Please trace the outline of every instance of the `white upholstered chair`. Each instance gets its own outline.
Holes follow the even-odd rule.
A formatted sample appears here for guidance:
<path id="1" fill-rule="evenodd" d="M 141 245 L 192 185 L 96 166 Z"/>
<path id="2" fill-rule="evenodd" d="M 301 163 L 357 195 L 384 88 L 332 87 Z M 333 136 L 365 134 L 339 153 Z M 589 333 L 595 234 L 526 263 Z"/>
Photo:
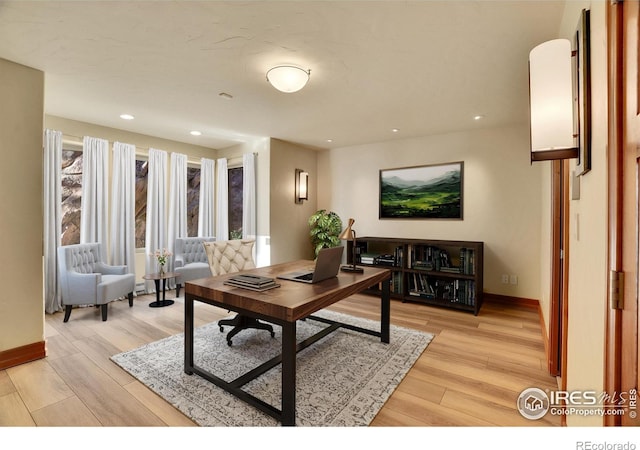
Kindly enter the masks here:
<path id="1" fill-rule="evenodd" d="M 128 297 L 130 307 L 133 306 L 133 294 L 135 287 L 135 275 L 127 272 L 127 266 L 115 266 L 104 264 L 101 255 L 101 246 L 97 243 L 85 243 L 58 247 L 59 276 L 63 303 L 65 307 L 64 323 L 68 321 L 73 305 L 96 305 L 101 307 L 102 320 L 107 321 L 108 303 L 122 297 Z"/>
<path id="2" fill-rule="evenodd" d="M 203 243 L 212 275 L 220 275 L 230 273 L 238 272 L 256 267 L 253 256 L 253 249 L 255 244 L 255 240 L 247 239 L 238 240 L 216 241 Z M 224 330 L 223 326 L 233 326 L 234 328 L 228 333 L 226 338 L 228 345 L 232 345 L 232 338 L 240 331 L 250 328 L 266 330 L 270 332 L 272 337 L 276 336 L 272 326 L 250 317 L 238 313 L 233 319 L 224 319 L 217 322 L 222 333 Z"/>
<path id="3" fill-rule="evenodd" d="M 174 250 L 174 272 L 180 274 L 176 282 L 176 297 L 180 297 L 180 290 L 185 282 L 201 278 L 209 277 L 212 275 L 203 243 L 214 241 L 215 237 L 184 237 L 175 239 Z"/>

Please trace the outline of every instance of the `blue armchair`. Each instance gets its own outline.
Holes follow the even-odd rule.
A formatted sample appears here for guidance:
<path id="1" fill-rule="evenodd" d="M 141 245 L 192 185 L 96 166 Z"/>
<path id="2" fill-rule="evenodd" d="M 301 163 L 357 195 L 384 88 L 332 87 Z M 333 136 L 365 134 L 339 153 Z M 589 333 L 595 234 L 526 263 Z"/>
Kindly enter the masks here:
<path id="1" fill-rule="evenodd" d="M 184 237 L 175 239 L 174 250 L 174 272 L 181 274 L 176 281 L 176 297 L 180 297 L 180 289 L 185 282 L 201 278 L 209 277 L 212 275 L 203 243 L 215 241 L 215 237 Z"/>
<path id="2" fill-rule="evenodd" d="M 102 321 L 106 321 L 108 312 L 107 307 L 109 302 L 127 296 L 129 301 L 129 306 L 133 307 L 133 294 L 135 287 L 135 275 L 127 272 L 127 266 L 112 266 L 104 263 L 101 256 L 100 243 L 88 243 L 58 247 L 58 254 L 59 273 L 62 297 L 62 302 L 65 307 L 64 323 L 68 321 L 73 305 L 96 305 L 101 307 Z"/>

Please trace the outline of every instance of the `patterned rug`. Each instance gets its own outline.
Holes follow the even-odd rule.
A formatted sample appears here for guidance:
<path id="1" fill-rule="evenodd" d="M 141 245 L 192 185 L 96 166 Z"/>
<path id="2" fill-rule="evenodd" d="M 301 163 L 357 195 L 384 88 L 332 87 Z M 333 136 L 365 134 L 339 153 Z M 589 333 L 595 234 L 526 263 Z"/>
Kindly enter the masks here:
<path id="1" fill-rule="evenodd" d="M 391 325 L 390 344 L 382 344 L 379 338 L 343 329 L 333 332 L 297 354 L 296 424 L 300 426 L 364 426 L 368 425 L 433 338 L 430 334 Z M 112 360 L 201 426 L 278 426 L 277 421 L 195 374 L 190 376 L 184 373 L 184 334 L 178 334 L 114 356 Z M 227 345 L 225 338 L 228 326 L 222 334 L 215 322 L 195 329 L 195 364 L 229 382 L 281 352 L 280 327 L 274 326 L 275 339 L 267 331 L 245 330 L 234 337 L 232 347 Z M 279 365 L 243 387 L 251 394 L 279 408 L 281 371 Z M 325 310 L 316 315 L 370 329 L 379 329 L 379 323 Z M 314 334 L 328 325 L 312 320 L 298 321 L 297 330 L 298 341 Z"/>

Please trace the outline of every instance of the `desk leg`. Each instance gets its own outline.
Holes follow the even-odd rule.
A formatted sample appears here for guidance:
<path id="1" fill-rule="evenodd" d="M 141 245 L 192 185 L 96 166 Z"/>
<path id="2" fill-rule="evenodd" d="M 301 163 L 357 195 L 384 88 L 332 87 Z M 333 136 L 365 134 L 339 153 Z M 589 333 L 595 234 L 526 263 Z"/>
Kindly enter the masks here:
<path id="1" fill-rule="evenodd" d="M 282 396 L 282 419 L 281 421 L 283 426 L 295 426 L 296 380 L 296 321 L 282 325 L 282 384 L 281 388 Z"/>
<path id="2" fill-rule="evenodd" d="M 390 279 L 386 279 L 382 284 L 381 303 L 381 342 L 386 343 L 390 343 Z"/>
<path id="3" fill-rule="evenodd" d="M 185 320 L 184 343 L 185 347 L 184 358 L 184 372 L 189 375 L 193 375 L 194 357 L 193 353 L 194 339 L 194 301 L 192 297 L 188 295 L 185 295 Z"/>

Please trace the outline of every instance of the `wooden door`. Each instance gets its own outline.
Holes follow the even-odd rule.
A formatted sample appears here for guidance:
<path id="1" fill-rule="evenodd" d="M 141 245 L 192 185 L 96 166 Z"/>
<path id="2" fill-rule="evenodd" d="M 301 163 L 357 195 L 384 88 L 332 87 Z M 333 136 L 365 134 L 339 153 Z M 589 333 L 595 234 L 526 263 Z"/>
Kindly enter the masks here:
<path id="1" fill-rule="evenodd" d="M 569 236 L 568 229 L 569 207 L 569 165 L 568 160 L 553 160 L 552 165 L 552 213 L 553 217 L 552 230 L 552 258 L 551 265 L 552 269 L 550 321 L 549 337 L 548 368 L 550 374 L 561 378 L 561 388 L 566 389 L 566 379 L 565 372 L 566 366 L 568 306 L 568 274 Z"/>
<path id="2" fill-rule="evenodd" d="M 639 24 L 638 13 L 639 5 L 637 1 L 610 2 L 607 7 L 609 50 L 609 240 L 609 266 L 611 270 L 607 329 L 605 387 L 608 393 L 621 393 L 627 395 L 636 392 L 639 384 L 638 375 L 639 346 L 638 327 L 638 296 L 640 207 L 638 187 L 640 170 L 640 75 L 638 71 L 638 60 L 640 56 L 640 49 L 638 45 Z M 605 416 L 606 425 L 639 425 L 637 399 L 635 409 L 631 405 L 624 416 Z M 615 301 L 616 282 L 620 284 L 619 289 L 622 293 L 622 303 L 616 306 Z M 622 272 L 623 278 L 614 275 Z"/>

